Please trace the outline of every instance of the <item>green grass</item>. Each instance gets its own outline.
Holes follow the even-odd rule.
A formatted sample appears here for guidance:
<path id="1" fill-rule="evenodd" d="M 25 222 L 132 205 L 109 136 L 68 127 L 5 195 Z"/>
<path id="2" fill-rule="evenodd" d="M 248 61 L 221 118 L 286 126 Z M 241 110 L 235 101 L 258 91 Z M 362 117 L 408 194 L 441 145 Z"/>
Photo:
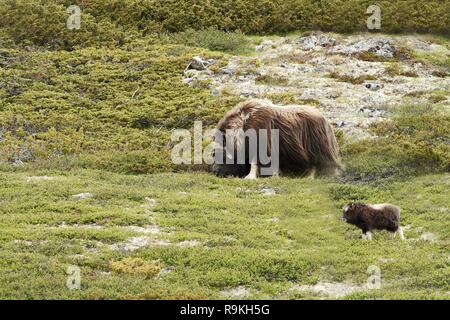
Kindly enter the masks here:
<path id="1" fill-rule="evenodd" d="M 217 65 L 226 60 L 225 54 L 173 44 L 154 44 L 141 40 L 125 48 L 105 49 L 88 48 L 71 51 L 57 51 L 0 49 L 0 124 L 0 161 L 14 162 L 19 160 L 27 164 L 34 161 L 34 165 L 64 168 L 78 166 L 111 170 L 129 173 L 140 173 L 159 172 L 178 169 L 170 162 L 170 133 L 175 128 L 191 129 L 194 121 L 201 120 L 205 126 L 213 126 L 223 114 L 240 100 L 235 97 L 213 97 L 204 84 L 194 89 L 182 83 L 183 72 L 192 56 L 200 55 L 217 60 Z"/>
<path id="2" fill-rule="evenodd" d="M 4 182 L 0 187 L 0 225 L 2 230 L 0 252 L 0 298 L 92 298 L 96 299 L 127 298 L 219 298 L 221 290 L 244 285 L 249 290 L 251 298 L 316 298 L 316 293 L 297 293 L 288 289 L 294 284 L 314 284 L 321 281 L 334 282 L 350 281 L 363 286 L 367 279 L 366 269 L 370 265 L 377 265 L 382 271 L 382 289 L 352 294 L 347 298 L 448 298 L 450 267 L 448 257 L 450 238 L 448 203 L 450 180 L 449 174 L 423 176 L 406 181 L 377 186 L 358 186 L 330 181 L 286 178 L 272 178 L 251 182 L 238 179 L 220 179 L 207 174 L 167 174 L 131 176 L 91 170 L 57 171 L 1 171 L 0 178 Z M 359 231 L 339 220 L 342 205 L 350 199 L 373 202 L 390 201 L 403 207 L 403 224 L 412 226 L 406 232 L 407 241 L 391 240 L 385 232 L 375 233 L 375 240 L 371 242 L 361 240 Z M 132 251 L 113 249 L 130 238 L 142 236 L 166 241 L 164 245 L 151 245 Z M 66 285 L 66 269 L 70 264 L 81 267 L 81 290 L 67 290 Z M 126 226 L 145 226 L 151 224 L 158 225 L 162 234 L 143 234 Z M 420 236 L 428 231 L 437 237 L 434 242 L 420 240 Z M 78 200 L 71 196 L 84 192 L 92 192 L 93 198 Z M 263 187 L 273 187 L 278 193 L 273 196 L 261 195 Z M 193 240 L 197 246 L 183 247 L 178 243 Z M 154 277 L 162 267 L 172 271 L 158 277 Z M 44 176 L 53 177 L 49 180 L 29 179 L 29 176 Z M 156 206 L 149 206 L 146 197 L 154 199 Z"/>
<path id="3" fill-rule="evenodd" d="M 261 75 L 256 77 L 255 82 L 261 84 L 263 84 L 271 86 L 287 86 L 289 83 L 289 79 L 286 77 L 275 75 Z"/>
<path id="4" fill-rule="evenodd" d="M 378 266 L 382 273 L 382 288 L 350 294 L 344 298 L 448 299 L 450 271 L 448 251 L 450 237 L 449 212 L 449 118 L 444 99 L 449 93 L 445 90 L 425 93 L 433 105 L 404 106 L 392 111 L 392 119 L 371 127 L 378 139 L 349 142 L 337 131 L 346 169 L 341 177 L 313 180 L 286 177 L 253 181 L 216 178 L 199 166 L 176 166 L 170 160 L 170 133 L 175 128 L 191 129 L 195 120 L 202 120 L 205 128 L 212 126 L 242 98 L 230 94 L 212 95 L 205 81 L 193 88 L 181 83 L 183 71 L 192 56 L 199 55 L 217 60 L 212 68 L 225 65 L 230 53 L 246 54 L 247 46 L 260 38 L 209 30 L 156 36 L 128 33 L 123 40 L 121 32 L 98 33 L 103 47 L 96 46 L 98 40 L 85 30 L 68 42 L 69 51 L 55 50 L 60 44 L 50 42 L 52 51 L 35 45 L 51 36 L 53 31 L 40 26 L 32 38 L 22 27 L 14 31 L 1 29 L 0 67 L 0 259 L 0 298 L 59 299 L 176 299 L 223 298 L 221 291 L 243 286 L 249 291 L 247 298 L 323 298 L 313 291 L 300 292 L 291 290 L 292 285 L 313 285 L 321 282 L 366 284 L 368 265 Z M 350 200 L 373 202 L 391 202 L 401 206 L 407 241 L 391 240 L 386 232 L 377 232 L 373 242 L 361 241 L 359 230 L 339 220 L 342 206 Z M 81 290 L 66 289 L 67 267 L 74 265 L 81 268 Z M 274 102 L 320 104 L 315 100 L 300 100 L 292 93 L 270 95 Z M 258 80 L 269 85 L 287 84 L 286 79 L 269 76 Z M 134 242 L 146 241 L 146 245 L 131 251 L 123 250 Z M 368 78 L 344 78 L 336 73 L 337 80 L 360 83 Z M 261 195 L 261 189 L 271 187 L 278 193 L 273 196 Z M 91 198 L 77 199 L 74 195 L 90 192 Z M 440 65 L 445 61 L 440 58 L 429 63 Z M 254 60 L 249 63 L 257 70 L 259 64 Z M 11 32 L 18 38 L 10 40 Z"/>
<path id="5" fill-rule="evenodd" d="M 262 34 L 287 33 L 299 30 L 319 30 L 349 33 L 367 31 L 367 8 L 374 3 L 368 0 L 315 0 L 265 1 L 259 6 L 255 6 L 254 0 L 215 0 L 204 3 L 200 6 L 196 1 L 190 0 L 91 0 L 78 3 L 82 12 L 82 21 L 80 30 L 72 33 L 64 27 L 68 16 L 66 8 L 73 3 L 67 0 L 5 0 L 0 3 L 0 28 L 5 29 L 5 35 L 16 43 L 42 45 L 52 48 L 72 49 L 82 47 L 102 45 L 107 46 L 123 45 L 136 37 L 164 32 L 183 32 L 191 28 L 204 30 L 210 28 L 229 31 L 239 31 L 250 34 Z M 392 1 L 382 0 L 377 2 L 383 13 L 383 33 L 415 32 L 448 35 L 449 5 L 446 1 L 425 1 L 414 0 Z"/>
<path id="6" fill-rule="evenodd" d="M 348 181 L 356 181 L 375 182 L 380 178 L 390 178 L 394 179 L 427 172 L 450 172 L 450 146 L 449 142 L 450 130 L 450 114 L 447 106 L 419 105 L 404 105 L 399 107 L 389 109 L 392 113 L 391 119 L 373 124 L 371 128 L 373 132 L 378 138 L 373 138 L 352 142 L 346 142 L 345 137 L 340 139 L 341 150 L 346 168 L 344 178 Z"/>
<path id="7" fill-rule="evenodd" d="M 219 31 L 215 29 L 209 28 L 209 29 L 197 31 L 192 29 L 177 33 L 171 34 L 166 34 L 163 38 L 170 43 L 181 44 L 191 47 L 196 47 L 208 49 L 212 51 L 217 51 L 235 54 L 248 54 L 254 51 L 250 46 L 251 42 L 248 37 L 240 33 Z"/>

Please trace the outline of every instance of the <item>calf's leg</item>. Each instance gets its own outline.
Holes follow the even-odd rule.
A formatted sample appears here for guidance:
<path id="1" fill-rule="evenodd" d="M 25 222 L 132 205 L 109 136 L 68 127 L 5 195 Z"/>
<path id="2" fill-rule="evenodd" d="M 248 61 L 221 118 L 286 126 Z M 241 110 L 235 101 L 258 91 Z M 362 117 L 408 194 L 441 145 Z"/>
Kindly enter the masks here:
<path id="1" fill-rule="evenodd" d="M 244 178 L 246 179 L 255 179 L 257 178 L 258 166 L 257 164 L 253 164 L 252 162 L 251 167 L 251 169 L 249 174 Z"/>
<path id="2" fill-rule="evenodd" d="M 363 238 L 368 240 L 372 240 L 372 232 L 370 231 L 365 231 L 367 232 L 363 233 Z"/>
<path id="3" fill-rule="evenodd" d="M 403 232 L 403 228 L 400 226 L 399 226 L 396 232 L 397 233 L 399 234 L 401 240 L 405 240 L 404 234 Z"/>
<path id="4" fill-rule="evenodd" d="M 310 180 L 314 180 L 316 175 L 316 167 L 313 167 L 308 171 L 307 176 L 306 178 Z"/>

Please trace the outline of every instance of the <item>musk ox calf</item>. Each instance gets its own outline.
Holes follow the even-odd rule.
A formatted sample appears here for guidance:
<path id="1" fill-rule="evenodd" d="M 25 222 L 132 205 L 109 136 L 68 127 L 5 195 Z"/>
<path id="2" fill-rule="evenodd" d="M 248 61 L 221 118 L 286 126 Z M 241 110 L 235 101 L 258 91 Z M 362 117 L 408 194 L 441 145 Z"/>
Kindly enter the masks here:
<path id="1" fill-rule="evenodd" d="M 291 105 L 287 106 L 277 106 L 266 100 L 251 99 L 241 103 L 227 113 L 219 123 L 216 131 L 223 133 L 222 140 L 216 138 L 216 148 L 213 153 L 215 158 L 219 152 L 222 156 L 222 163 L 215 162 L 212 169 L 219 176 L 232 176 L 245 177 L 249 179 L 254 179 L 259 175 L 276 175 L 287 172 L 307 174 L 313 177 L 316 171 L 326 173 L 335 172 L 340 166 L 338 146 L 332 127 L 320 112 L 312 107 Z M 257 133 L 256 149 L 253 156 L 250 151 L 249 135 L 247 133 L 252 131 Z M 269 162 L 263 160 L 261 154 L 268 154 Z M 241 162 L 237 161 L 238 155 L 242 155 Z M 263 145 L 262 141 L 268 142 Z"/>
<path id="2" fill-rule="evenodd" d="M 365 236 L 370 240 L 372 240 L 372 230 L 378 229 L 379 230 L 385 230 L 392 232 L 393 238 L 398 233 L 403 241 L 404 240 L 404 236 L 402 228 L 400 225 L 400 207 L 390 204 L 378 204 L 372 205 L 360 203 L 348 203 L 343 209 L 343 214 L 342 218 L 347 222 L 360 228 Z"/>

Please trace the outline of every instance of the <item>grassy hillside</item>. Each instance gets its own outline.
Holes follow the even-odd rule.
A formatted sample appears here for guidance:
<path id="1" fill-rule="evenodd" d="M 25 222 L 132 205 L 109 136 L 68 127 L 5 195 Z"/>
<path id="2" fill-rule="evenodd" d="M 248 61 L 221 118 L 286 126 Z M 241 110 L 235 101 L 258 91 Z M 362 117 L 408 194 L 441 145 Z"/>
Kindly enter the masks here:
<path id="1" fill-rule="evenodd" d="M 180 46 L 136 45 L 127 49 L 104 50 L 82 49 L 71 52 L 62 52 L 3 50 L 1 55 L 5 65 L 0 71 L 1 126 L 5 132 L 1 144 L 1 159 L 5 161 L 46 159 L 59 162 L 64 166 L 72 166 L 74 161 L 81 165 L 115 168 L 120 171 L 131 172 L 149 172 L 167 169 L 170 163 L 168 142 L 171 128 L 190 127 L 194 120 L 200 118 L 211 124 L 231 105 L 225 101 L 215 106 L 206 90 L 188 88 L 181 81 L 181 74 L 190 57 L 201 51 Z M 213 107 L 221 110 L 211 117 Z"/>
<path id="2" fill-rule="evenodd" d="M 268 179 L 252 182 L 235 179 L 220 179 L 207 174 L 163 174 L 130 176 L 90 170 L 60 171 L 2 172 L 0 219 L 1 234 L 0 265 L 0 298 L 144 298 L 151 299 L 212 298 L 229 297 L 229 288 L 245 287 L 246 298 L 312 298 L 325 296 L 312 290 L 298 291 L 295 286 L 322 283 L 350 283 L 353 290 L 346 298 L 448 298 L 449 281 L 448 247 L 450 243 L 448 201 L 449 175 L 428 175 L 379 187 L 344 185 L 318 180 L 314 181 L 292 178 Z M 387 233 L 376 233 L 373 242 L 362 241 L 358 231 L 339 220 L 342 205 L 351 198 L 371 201 L 391 201 L 403 206 L 404 225 L 413 226 L 405 231 L 408 241 L 391 240 Z M 67 265 L 75 265 L 81 268 L 81 290 L 68 290 L 65 285 Z M 364 288 L 368 276 L 366 272 L 369 264 L 381 268 L 382 290 L 368 290 Z M 92 198 L 78 199 L 73 195 L 90 192 Z M 264 195 L 263 188 L 274 188 L 276 195 Z M 436 238 L 427 241 L 422 235 L 424 231 Z"/>
<path id="3" fill-rule="evenodd" d="M 132 36 L 162 32 L 179 32 L 190 28 L 199 29 L 213 28 L 228 31 L 240 31 L 246 33 L 269 33 L 316 29 L 327 31 L 344 32 L 367 31 L 366 21 L 368 17 L 367 8 L 375 3 L 369 0 L 267 0 L 263 1 L 245 0 L 212 0 L 206 1 L 184 0 L 93 0 L 86 1 L 50 0 L 5 0 L 0 3 L 0 26 L 13 40 L 55 47 L 64 47 L 83 46 L 96 44 L 108 45 L 125 44 Z M 382 29 L 384 33 L 403 32 L 421 32 L 449 34 L 450 4 L 445 0 L 422 1 L 416 0 L 404 0 L 392 1 L 384 0 L 375 2 L 381 9 L 382 17 Z M 59 26 L 65 25 L 68 15 L 65 8 L 73 4 L 79 5 L 83 13 L 82 28 L 76 32 L 72 32 Z"/>
<path id="4" fill-rule="evenodd" d="M 41 48 L 5 48 L 0 51 L 0 161 L 32 168 L 56 168 L 65 169 L 81 167 L 128 173 L 146 173 L 187 170 L 205 170 L 204 166 L 175 166 L 170 159 L 171 144 L 170 135 L 172 130 L 182 128 L 192 130 L 194 121 L 202 121 L 204 128 L 213 127 L 226 111 L 244 98 L 227 94 L 212 95 L 207 85 L 188 86 L 182 82 L 183 71 L 191 58 L 196 55 L 218 60 L 212 72 L 219 72 L 219 67 L 226 64 L 230 53 L 207 50 L 219 47 L 226 51 L 228 42 L 239 44 L 233 48 L 245 54 L 250 45 L 262 40 L 209 30 L 198 32 L 191 31 L 160 38 L 149 37 L 137 40 L 123 48 L 82 48 L 71 51 L 48 51 Z M 450 158 L 448 138 L 450 132 L 450 117 L 447 107 L 430 103 L 426 105 L 405 106 L 394 110 L 395 116 L 389 121 L 374 125 L 372 131 L 380 137 L 380 142 L 360 141 L 355 144 L 346 142 L 346 137 L 340 135 L 341 148 L 350 174 L 358 178 L 365 177 L 400 175 L 421 172 L 449 171 Z M 423 56 L 438 65 L 449 62 L 433 61 L 431 56 Z M 440 93 L 445 97 L 448 92 Z"/>

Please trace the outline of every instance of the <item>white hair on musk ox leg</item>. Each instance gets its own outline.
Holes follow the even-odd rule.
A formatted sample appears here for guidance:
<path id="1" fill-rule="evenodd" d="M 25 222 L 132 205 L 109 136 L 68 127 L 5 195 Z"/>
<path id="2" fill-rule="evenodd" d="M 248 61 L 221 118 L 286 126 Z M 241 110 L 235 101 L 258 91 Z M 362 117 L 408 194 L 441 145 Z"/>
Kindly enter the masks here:
<path id="1" fill-rule="evenodd" d="M 281 175 L 281 170 L 278 168 L 274 170 L 272 174 L 272 177 L 280 177 Z"/>
<path id="2" fill-rule="evenodd" d="M 395 239 L 397 232 L 393 232 L 393 234 L 391 231 L 390 235 L 390 239 L 393 240 Z"/>
<path id="3" fill-rule="evenodd" d="M 244 178 L 246 179 L 250 179 L 252 180 L 257 179 L 258 166 L 255 162 L 255 164 L 252 163 L 251 165 L 251 169 L 249 174 Z"/>
<path id="4" fill-rule="evenodd" d="M 401 240 L 405 240 L 403 229 L 400 225 L 396 233 L 398 233 L 400 237 Z"/>
<path id="5" fill-rule="evenodd" d="M 372 233 L 371 231 L 367 231 L 364 235 L 363 233 L 363 238 L 367 240 L 371 241 L 373 237 L 372 238 Z"/>
<path id="6" fill-rule="evenodd" d="M 309 180 L 314 180 L 316 175 L 316 167 L 312 167 L 308 172 L 307 177 L 305 177 Z"/>

